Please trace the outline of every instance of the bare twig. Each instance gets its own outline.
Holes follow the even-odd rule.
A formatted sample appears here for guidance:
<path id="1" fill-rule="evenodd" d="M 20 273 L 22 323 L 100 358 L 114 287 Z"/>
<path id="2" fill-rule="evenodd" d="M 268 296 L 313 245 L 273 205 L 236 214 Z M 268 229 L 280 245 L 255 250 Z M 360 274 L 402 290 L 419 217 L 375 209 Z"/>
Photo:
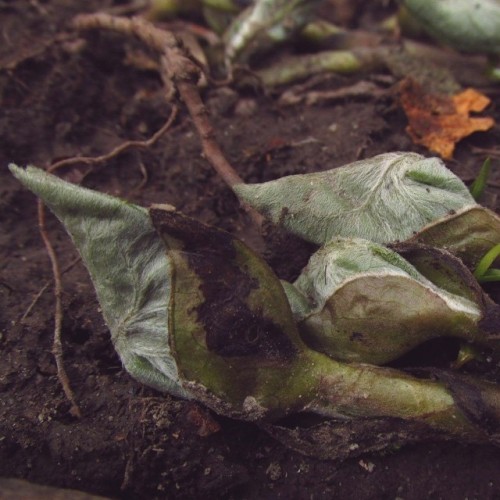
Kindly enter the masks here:
<path id="1" fill-rule="evenodd" d="M 472 146 L 472 150 L 474 154 L 486 155 L 490 157 L 499 158 L 500 158 L 500 148 L 487 148 Z"/>
<path id="2" fill-rule="evenodd" d="M 134 188 L 134 192 L 140 191 L 145 187 L 148 182 L 148 178 L 149 178 L 147 169 L 142 161 L 140 161 L 139 164 L 139 169 L 141 173 L 142 177 L 142 178 L 138 185 Z"/>
<path id="3" fill-rule="evenodd" d="M 74 21 L 76 28 L 81 30 L 96 29 L 105 29 L 119 32 L 129 36 L 135 36 L 160 55 L 161 73 L 165 86 L 168 90 L 173 82 L 190 114 L 201 140 L 204 155 L 214 169 L 226 183 L 231 188 L 243 181 L 226 159 L 215 138 L 214 130 L 210 120 L 208 112 L 201 99 L 197 84 L 204 70 L 200 65 L 181 45 L 172 33 L 157 28 L 151 23 L 140 18 L 119 18 L 102 13 L 77 16 Z M 257 227 L 262 225 L 262 216 L 249 206 L 243 205 Z"/>
<path id="4" fill-rule="evenodd" d="M 51 262 L 54 281 L 55 310 L 54 315 L 54 333 L 52 350 L 56 363 L 58 377 L 64 392 L 71 405 L 70 413 L 74 416 L 80 418 L 81 412 L 77 404 L 64 366 L 61 336 L 63 314 L 61 298 L 62 294 L 61 273 L 56 253 L 48 235 L 46 228 L 46 222 L 45 211 L 43 203 L 39 199 L 38 204 L 38 216 L 39 230 Z M 174 106 L 168 119 L 161 129 L 148 139 L 143 141 L 127 141 L 115 148 L 109 153 L 96 157 L 74 157 L 62 160 L 51 165 L 47 171 L 52 173 L 57 170 L 62 168 L 80 163 L 89 164 L 97 164 L 107 161 L 128 150 L 134 148 L 139 148 L 144 149 L 152 146 L 163 136 L 170 127 L 176 118 L 178 109 Z"/>
<path id="5" fill-rule="evenodd" d="M 217 172 L 230 187 L 244 182 L 234 170 L 226 159 L 215 138 L 215 132 L 211 123 L 208 111 L 201 99 L 197 87 L 191 83 L 182 80 L 177 83 L 177 87 L 182 98 L 187 107 L 196 128 L 199 134 L 204 154 Z M 166 60 L 162 59 L 162 64 L 169 64 Z"/>
<path id="6" fill-rule="evenodd" d="M 334 90 L 322 91 L 317 91 L 298 92 L 293 89 L 284 92 L 280 98 L 280 103 L 286 105 L 293 105 L 304 101 L 308 105 L 315 105 L 326 101 L 330 103 L 337 100 L 341 100 L 349 98 L 355 98 L 376 99 L 388 93 L 387 90 L 383 89 L 375 83 L 364 80 L 351 85 L 342 87 Z"/>

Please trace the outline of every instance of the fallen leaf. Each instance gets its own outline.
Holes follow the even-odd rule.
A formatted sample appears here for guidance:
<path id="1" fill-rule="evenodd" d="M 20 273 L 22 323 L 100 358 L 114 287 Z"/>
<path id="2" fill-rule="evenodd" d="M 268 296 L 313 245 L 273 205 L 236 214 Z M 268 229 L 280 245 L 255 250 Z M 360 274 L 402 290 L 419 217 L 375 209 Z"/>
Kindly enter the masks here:
<path id="1" fill-rule="evenodd" d="M 429 93 L 415 81 L 408 79 L 402 83 L 400 94 L 400 100 L 409 121 L 407 131 L 415 143 L 423 145 L 443 158 L 448 159 L 452 158 L 456 143 L 474 132 L 490 130 L 495 122 L 491 117 L 470 117 L 470 112 L 482 112 L 490 102 L 489 98 L 477 91 L 470 88 L 452 96 L 441 94 L 435 94 Z"/>

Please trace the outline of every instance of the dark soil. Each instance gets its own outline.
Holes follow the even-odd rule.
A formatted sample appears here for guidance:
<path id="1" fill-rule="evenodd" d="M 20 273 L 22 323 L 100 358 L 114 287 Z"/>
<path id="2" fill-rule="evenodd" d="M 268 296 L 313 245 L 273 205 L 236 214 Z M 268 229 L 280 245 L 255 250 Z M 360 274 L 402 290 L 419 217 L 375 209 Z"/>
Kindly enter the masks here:
<path id="1" fill-rule="evenodd" d="M 291 451 L 254 425 L 220 417 L 194 404 L 166 396 L 139 385 L 124 371 L 114 351 L 85 268 L 79 262 L 63 274 L 63 342 L 66 368 L 83 415 L 73 419 L 58 380 L 51 350 L 54 308 L 51 266 L 37 228 L 35 199 L 7 171 L 7 163 L 46 165 L 65 156 L 103 154 L 127 139 L 146 139 L 164 123 L 171 110 L 157 72 L 130 62 L 130 56 L 138 47 L 118 36 L 98 32 L 81 38 L 70 30 L 69 23 L 74 14 L 124 5 L 118 1 L 22 0 L 0 3 L 0 202 L 1 206 L 0 263 L 0 476 L 26 479 L 42 484 L 76 489 L 117 498 L 226 498 L 487 499 L 500 498 L 500 450 L 491 446 L 464 445 L 453 442 L 423 443 L 342 462 L 322 460 Z M 394 97 L 391 77 L 385 74 L 329 77 L 320 84 L 323 91 L 346 87 L 364 79 L 378 83 L 381 92 L 309 106 L 278 104 L 278 94 L 269 95 L 256 88 L 237 91 L 226 88 L 204 90 L 203 95 L 211 110 L 221 146 L 242 177 L 253 183 L 290 174 L 324 170 L 387 151 L 410 150 L 430 154 L 414 145 L 405 131 L 406 119 Z M 128 152 L 101 166 L 89 170 L 83 166 L 60 171 L 65 178 L 143 204 L 170 203 L 186 214 L 245 237 L 248 222 L 234 197 L 201 155 L 199 140 L 184 110 L 169 133 L 151 150 Z M 273 232 L 263 253 L 280 277 L 293 280 L 307 260 L 312 247 L 291 237 Z M 476 134 L 461 142 L 449 167 L 470 182 L 484 159 L 473 148 L 498 146 L 500 134 L 497 126 L 488 133 Z M 49 232 L 64 270 L 78 254 L 59 224 L 49 215 Z M 481 89 L 494 100 L 488 112 L 500 122 L 498 89 Z M 491 186 L 486 196 L 490 207 L 495 209 L 498 190 Z M 359 8 L 365 20 L 370 8 Z"/>

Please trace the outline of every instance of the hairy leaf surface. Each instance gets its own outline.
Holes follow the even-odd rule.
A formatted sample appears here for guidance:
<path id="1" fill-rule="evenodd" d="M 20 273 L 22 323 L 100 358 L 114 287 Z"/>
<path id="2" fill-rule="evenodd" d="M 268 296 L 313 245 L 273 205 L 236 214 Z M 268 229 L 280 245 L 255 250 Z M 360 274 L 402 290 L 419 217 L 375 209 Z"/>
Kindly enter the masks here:
<path id="1" fill-rule="evenodd" d="M 308 264 L 294 284 L 295 288 L 308 300 L 309 308 L 305 308 L 295 298 L 290 302 L 296 306 L 295 314 L 306 342 L 314 348 L 338 360 L 383 364 L 395 359 L 424 341 L 439 336 L 449 336 L 486 342 L 488 336 L 480 329 L 480 322 L 485 316 L 485 308 L 482 294 L 477 290 L 475 295 L 459 275 L 449 276 L 453 265 L 468 276 L 469 283 L 476 283 L 471 274 L 453 257 L 420 250 L 419 263 L 439 285 L 432 282 L 398 254 L 384 247 L 365 240 L 353 239 L 333 240 L 313 255 Z"/>
<path id="2" fill-rule="evenodd" d="M 291 176 L 261 184 L 239 184 L 234 189 L 239 198 L 252 206 L 275 223 L 282 226 L 291 232 L 317 244 L 323 244 L 335 237 L 357 237 L 381 243 L 387 243 L 410 238 L 412 234 L 431 222 L 446 216 L 449 212 L 475 205 L 475 201 L 464 184 L 436 158 L 426 158 L 414 153 L 387 153 L 339 168 L 317 173 Z"/>
<path id="3" fill-rule="evenodd" d="M 172 394 L 188 397 L 179 380 L 176 364 L 170 352 L 167 308 L 171 291 L 171 266 L 166 254 L 165 246 L 151 223 L 147 210 L 114 197 L 87 189 L 64 181 L 37 168 L 29 167 L 25 170 L 11 164 L 11 171 L 18 179 L 42 199 L 62 222 L 79 251 L 90 274 L 107 324 L 110 329 L 113 343 L 126 369 L 141 382 Z"/>

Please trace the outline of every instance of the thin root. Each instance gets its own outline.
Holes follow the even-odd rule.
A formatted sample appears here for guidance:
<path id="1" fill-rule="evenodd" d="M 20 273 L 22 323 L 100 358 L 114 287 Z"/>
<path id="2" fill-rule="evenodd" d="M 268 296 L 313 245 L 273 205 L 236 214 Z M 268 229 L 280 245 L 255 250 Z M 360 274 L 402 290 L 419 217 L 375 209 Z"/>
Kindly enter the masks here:
<path id="1" fill-rule="evenodd" d="M 77 404 L 64 366 L 61 336 L 63 314 L 61 297 L 62 293 L 61 273 L 56 253 L 48 235 L 46 228 L 46 222 L 45 211 L 43 203 L 39 199 L 38 204 L 38 214 L 39 230 L 51 262 L 54 281 L 54 295 L 55 301 L 54 324 L 54 333 L 52 350 L 56 363 L 58 377 L 64 392 L 71 405 L 70 414 L 75 417 L 80 418 L 81 414 L 80 408 Z M 162 137 L 171 126 L 177 115 L 177 107 L 174 106 L 170 115 L 164 126 L 148 139 L 144 141 L 127 141 L 106 154 L 96 157 L 75 157 L 62 160 L 50 166 L 47 171 L 51 173 L 61 168 L 81 163 L 88 164 L 96 164 L 105 162 L 115 157 L 123 152 L 132 148 L 149 148 Z M 31 309 L 31 305 L 23 316 L 23 320 Z M 44 291 L 44 288 L 35 299 L 35 302 Z"/>

